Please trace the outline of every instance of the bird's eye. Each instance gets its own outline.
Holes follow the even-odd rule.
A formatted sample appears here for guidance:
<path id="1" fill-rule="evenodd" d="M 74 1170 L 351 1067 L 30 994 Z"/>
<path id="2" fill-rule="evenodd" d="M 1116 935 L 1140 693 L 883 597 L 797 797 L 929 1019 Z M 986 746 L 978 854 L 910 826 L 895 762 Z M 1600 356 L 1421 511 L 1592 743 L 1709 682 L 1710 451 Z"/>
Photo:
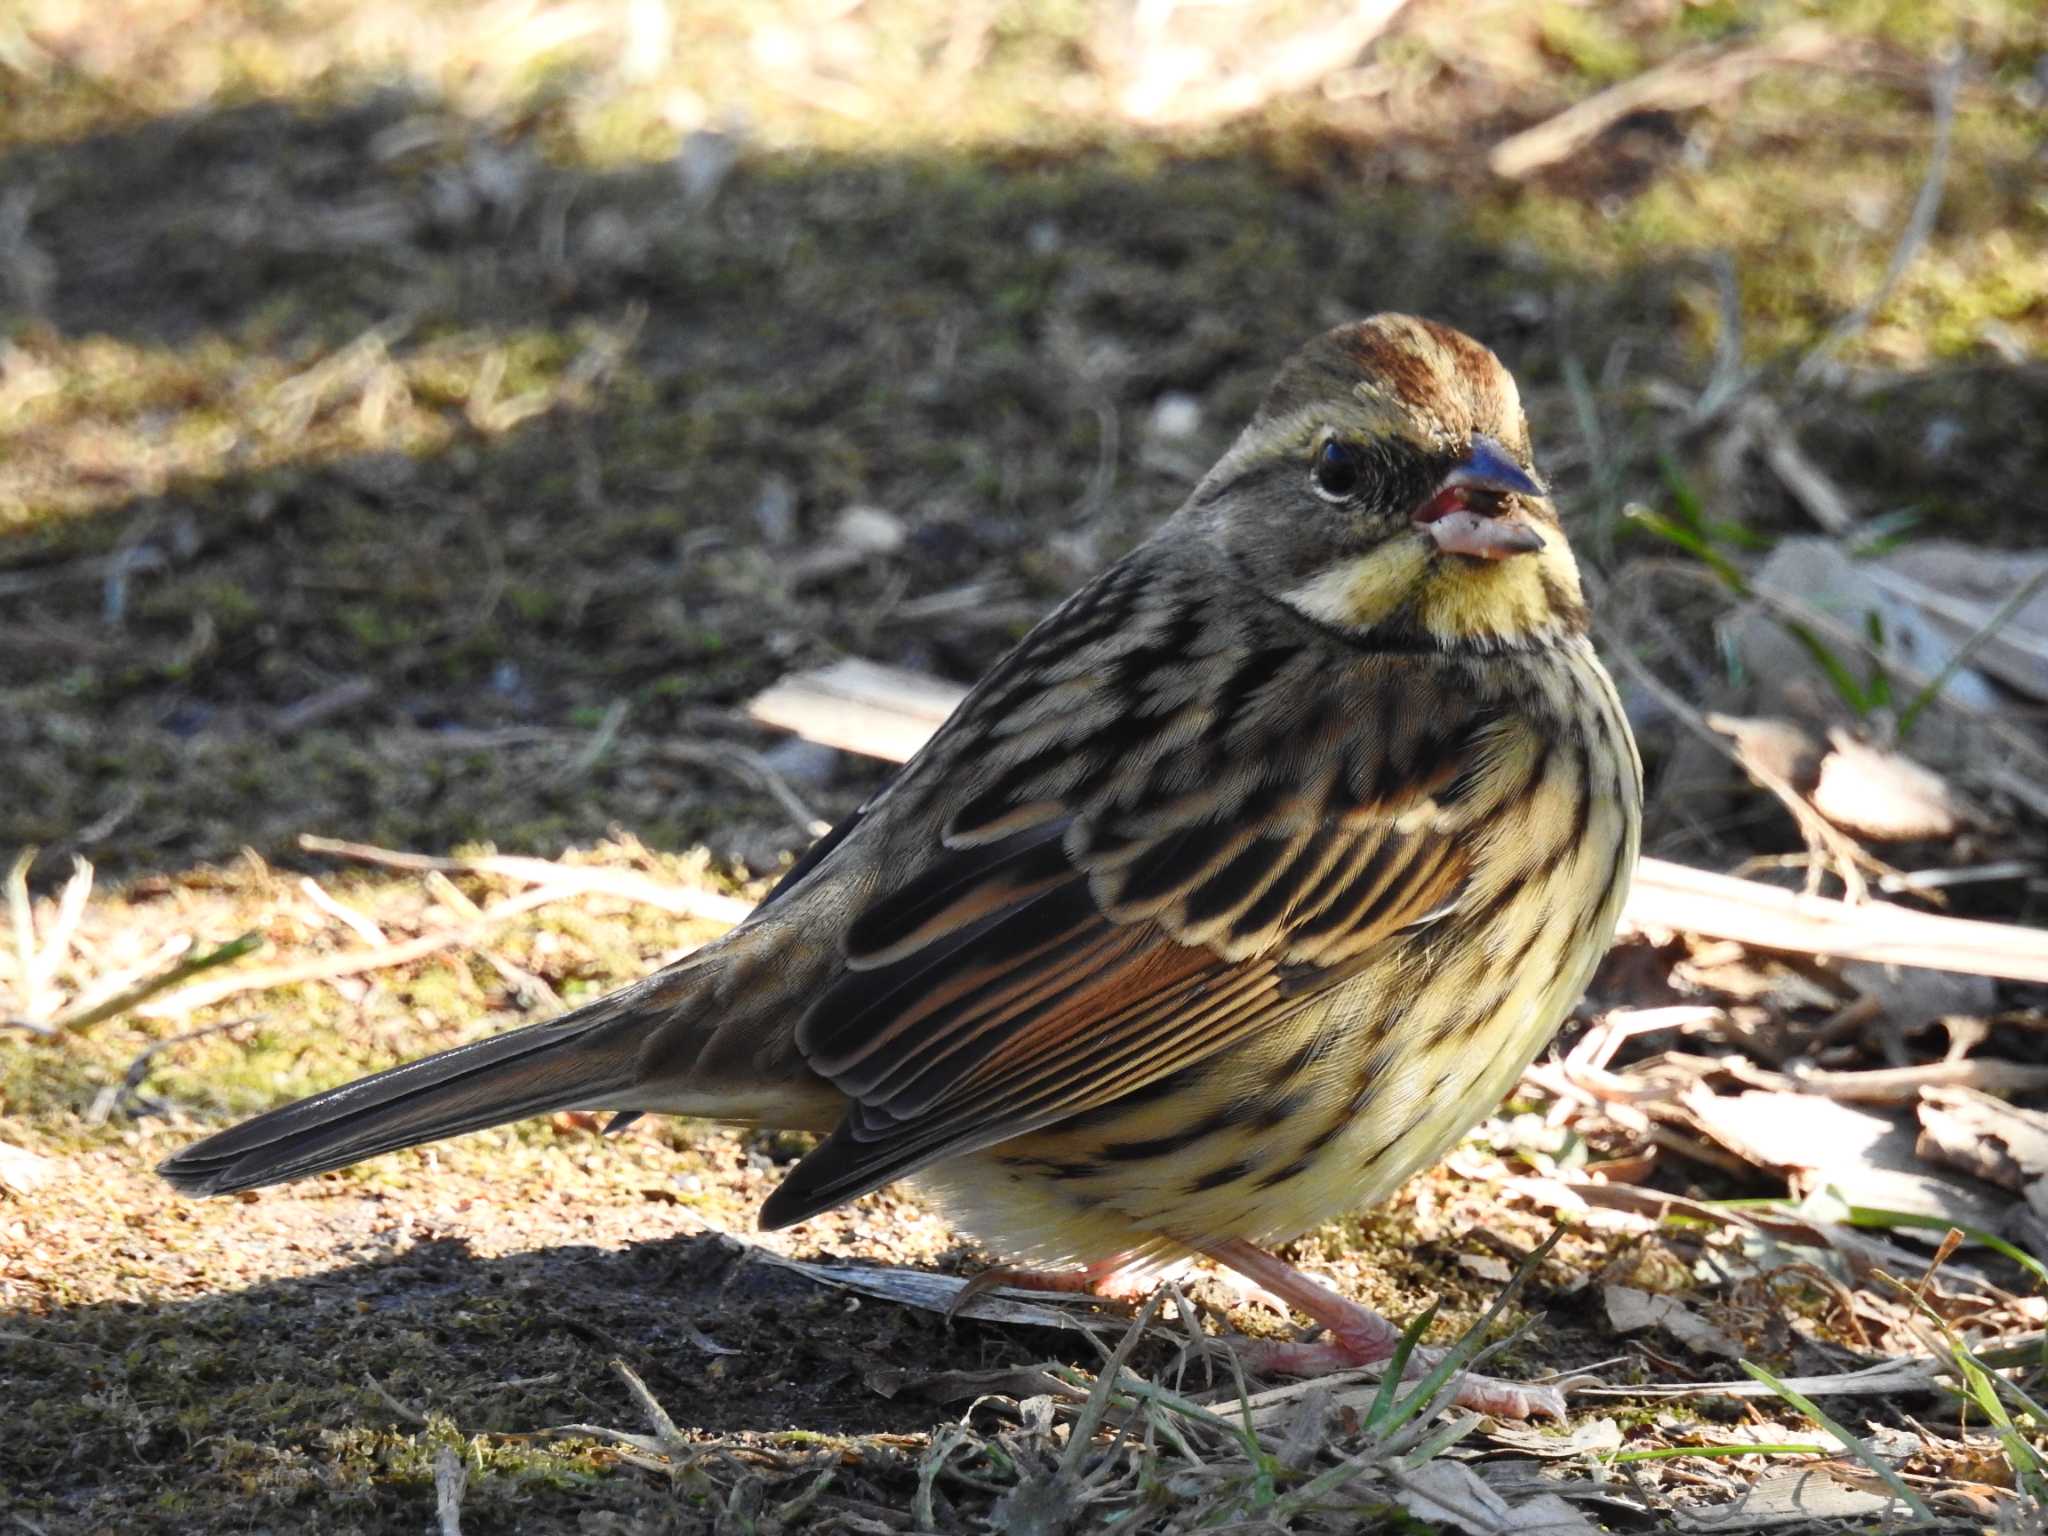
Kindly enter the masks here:
<path id="1" fill-rule="evenodd" d="M 1341 502 L 1350 498 L 1358 488 L 1362 475 L 1358 454 L 1352 447 L 1333 438 L 1324 444 L 1317 454 L 1312 472 L 1313 487 L 1326 500 Z"/>

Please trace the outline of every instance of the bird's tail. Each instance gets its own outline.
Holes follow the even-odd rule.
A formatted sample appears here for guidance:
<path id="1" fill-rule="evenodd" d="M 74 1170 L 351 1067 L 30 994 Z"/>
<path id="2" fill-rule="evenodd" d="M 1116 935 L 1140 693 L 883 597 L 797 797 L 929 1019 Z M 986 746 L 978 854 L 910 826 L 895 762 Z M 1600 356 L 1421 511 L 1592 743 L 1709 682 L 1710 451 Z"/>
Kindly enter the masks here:
<path id="1" fill-rule="evenodd" d="M 158 1172 L 180 1191 L 218 1195 L 258 1187 L 346 1166 L 371 1156 L 563 1108 L 628 1108 L 650 1027 L 675 1012 L 679 978 L 672 970 L 650 977 L 559 1018 L 481 1039 L 288 1104 L 200 1141 L 159 1164 Z"/>

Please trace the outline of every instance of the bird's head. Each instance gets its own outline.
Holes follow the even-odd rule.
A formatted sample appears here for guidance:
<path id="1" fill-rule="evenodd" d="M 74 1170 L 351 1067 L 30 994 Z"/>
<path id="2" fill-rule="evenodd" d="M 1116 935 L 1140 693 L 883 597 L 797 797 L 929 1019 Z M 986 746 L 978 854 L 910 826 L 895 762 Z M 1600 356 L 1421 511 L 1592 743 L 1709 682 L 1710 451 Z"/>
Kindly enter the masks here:
<path id="1" fill-rule="evenodd" d="M 1508 648 L 1545 642 L 1586 628 L 1580 580 L 1546 488 L 1532 464 L 1527 428 L 1513 377 L 1486 347 L 1448 326 L 1386 313 L 1335 329 L 1308 343 L 1283 366 L 1253 420 L 1193 494 L 1181 516 L 1219 545 L 1247 580 L 1320 624 L 1412 643 Z"/>

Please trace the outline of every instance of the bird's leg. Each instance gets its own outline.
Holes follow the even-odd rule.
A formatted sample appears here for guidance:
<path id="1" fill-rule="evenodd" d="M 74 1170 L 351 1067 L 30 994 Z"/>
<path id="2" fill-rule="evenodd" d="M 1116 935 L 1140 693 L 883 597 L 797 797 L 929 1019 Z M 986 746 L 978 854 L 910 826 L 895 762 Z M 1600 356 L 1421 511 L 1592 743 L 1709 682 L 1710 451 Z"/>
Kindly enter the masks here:
<path id="1" fill-rule="evenodd" d="M 1393 1355 L 1402 1335 L 1401 1330 L 1369 1308 L 1347 1298 L 1267 1252 L 1239 1239 L 1206 1246 L 1204 1251 L 1217 1262 L 1242 1275 L 1324 1327 L 1329 1332 L 1329 1343 L 1258 1343 L 1241 1353 L 1251 1365 L 1277 1374 L 1311 1376 L 1383 1362 Z M 1564 1418 L 1563 1394 L 1556 1388 L 1512 1383 L 1472 1374 L 1459 1376 L 1454 1401 L 1467 1409 L 1501 1418 L 1525 1419 L 1540 1415 Z M 1410 1357 L 1406 1375 L 1421 1376 L 1441 1357 L 1441 1352 L 1417 1348 Z"/>
<path id="2" fill-rule="evenodd" d="M 1109 1300 L 1133 1300 L 1148 1294 L 1166 1276 L 1134 1262 L 1131 1254 L 1119 1254 L 1072 1270 L 1042 1270 L 1025 1267 L 996 1266 L 974 1275 L 956 1295 L 948 1309 L 948 1318 L 957 1314 L 971 1299 L 992 1289 L 1002 1287 L 1053 1292 L 1086 1294 Z"/>

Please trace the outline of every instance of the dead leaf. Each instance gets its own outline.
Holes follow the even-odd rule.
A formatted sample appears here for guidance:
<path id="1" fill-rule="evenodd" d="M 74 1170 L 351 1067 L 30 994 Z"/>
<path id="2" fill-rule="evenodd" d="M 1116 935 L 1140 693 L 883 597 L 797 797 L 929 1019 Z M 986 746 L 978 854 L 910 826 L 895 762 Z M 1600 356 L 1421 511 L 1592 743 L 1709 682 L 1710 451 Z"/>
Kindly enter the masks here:
<path id="1" fill-rule="evenodd" d="M 1746 1531 L 1877 1513 L 1893 1504 L 1890 1494 L 1871 1491 L 1844 1480 L 1844 1473 L 1831 1466 L 1775 1467 L 1765 1472 L 1740 1499 L 1710 1509 L 1680 1508 L 1673 1512 L 1681 1529 Z"/>
<path id="2" fill-rule="evenodd" d="M 1595 1536 L 1595 1528 L 1576 1510 L 1556 1495 L 1541 1495 L 1513 1507 L 1467 1466 L 1438 1458 L 1410 1471 L 1394 1474 L 1395 1497 L 1404 1509 L 1421 1520 L 1438 1522 L 1480 1536 Z"/>
<path id="3" fill-rule="evenodd" d="M 54 1180 L 60 1171 L 60 1164 L 54 1160 L 0 1141 L 0 1187 L 20 1196 L 32 1194 Z"/>
<path id="4" fill-rule="evenodd" d="M 1937 1161 L 2023 1195 L 2036 1214 L 2048 1215 L 2048 1114 L 2022 1108 L 1968 1088 L 1923 1088 L 1917 1111 L 1920 1130 L 1915 1150 L 1929 1161 Z"/>
<path id="5" fill-rule="evenodd" d="M 1691 1349 L 1729 1359 L 1741 1358 L 1743 1347 L 1674 1297 L 1646 1292 L 1632 1287 L 1609 1284 L 1602 1291 L 1610 1323 L 1618 1332 L 1628 1333 L 1651 1327 L 1658 1328 Z"/>
<path id="6" fill-rule="evenodd" d="M 1915 1148 L 1915 1122 L 1905 1109 L 1880 1111 L 1809 1093 L 1753 1091 L 1719 1096 L 1697 1082 L 1687 1089 L 1680 1101 L 1699 1129 L 1722 1146 L 1756 1165 L 1785 1173 L 1802 1192 L 1830 1187 L 1848 1204 L 1933 1216 L 1962 1225 L 1997 1230 L 2009 1203 L 1985 1187 L 1928 1170 Z"/>
<path id="7" fill-rule="evenodd" d="M 1916 540 L 1870 563 L 1869 579 L 1892 600 L 1912 607 L 1941 640 L 1940 660 L 1991 624 L 2003 606 L 2048 573 L 2048 554 L 1982 549 L 1950 541 Z M 2048 699 L 2048 587 L 2036 586 L 2032 596 L 1985 640 L 1970 660 L 1970 666 L 2033 698 Z"/>
<path id="8" fill-rule="evenodd" d="M 1878 841 L 1900 841 L 1948 837 L 1969 819 L 1958 795 L 1943 776 L 1898 752 L 1873 746 L 1838 728 L 1829 733 L 1830 749 L 1822 759 L 1809 797 L 1815 809 L 1829 821 L 1851 833 Z"/>

